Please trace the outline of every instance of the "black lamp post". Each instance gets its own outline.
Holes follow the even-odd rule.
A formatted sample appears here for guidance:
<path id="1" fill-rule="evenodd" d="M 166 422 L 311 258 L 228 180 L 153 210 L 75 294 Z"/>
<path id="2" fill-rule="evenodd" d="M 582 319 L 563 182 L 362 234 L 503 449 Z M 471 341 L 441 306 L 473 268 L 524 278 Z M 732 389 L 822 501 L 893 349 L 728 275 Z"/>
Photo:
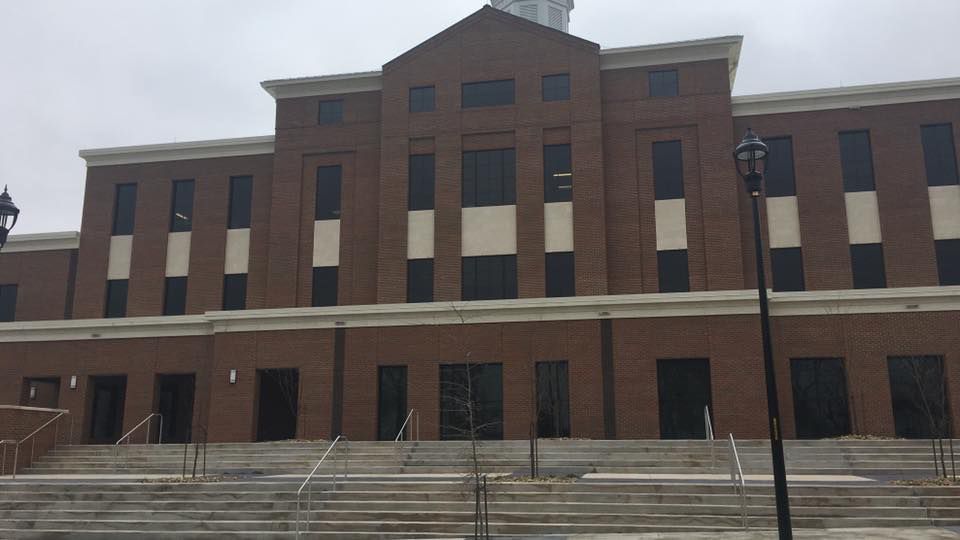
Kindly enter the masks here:
<path id="1" fill-rule="evenodd" d="M 736 148 L 734 156 L 738 172 L 744 179 L 752 204 L 757 279 L 760 308 L 762 338 L 769 423 L 779 534 L 781 540 L 792 539 L 792 531 L 781 427 L 778 397 L 772 349 L 768 302 L 763 261 L 763 246 L 759 208 L 759 200 L 762 190 L 762 182 L 768 155 L 768 148 L 749 127 L 742 141 Z"/>
<path id="2" fill-rule="evenodd" d="M 0 250 L 6 244 L 10 230 L 16 225 L 20 211 L 13 202 L 5 186 L 3 191 L 0 195 Z"/>

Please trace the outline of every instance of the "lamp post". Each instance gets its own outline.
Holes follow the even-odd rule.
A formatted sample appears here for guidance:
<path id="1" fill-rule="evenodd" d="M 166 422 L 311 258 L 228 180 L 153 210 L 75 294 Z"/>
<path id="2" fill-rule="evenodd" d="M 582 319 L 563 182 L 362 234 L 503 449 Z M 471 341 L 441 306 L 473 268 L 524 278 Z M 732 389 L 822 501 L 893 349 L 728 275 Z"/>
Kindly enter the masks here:
<path id="1" fill-rule="evenodd" d="M 756 267 L 760 308 L 761 327 L 768 412 L 776 501 L 779 536 L 781 540 L 792 539 L 792 531 L 781 427 L 778 397 L 772 349 L 768 302 L 763 261 L 763 246 L 759 208 L 759 200 L 762 190 L 762 184 L 769 149 L 749 127 L 742 141 L 736 148 L 734 156 L 738 172 L 745 181 L 747 190 L 751 198 L 755 247 Z"/>
<path id="2" fill-rule="evenodd" d="M 0 195 L 0 251 L 4 247 L 7 241 L 9 233 L 16 224 L 20 211 L 13 202 L 5 186 L 3 191 Z"/>

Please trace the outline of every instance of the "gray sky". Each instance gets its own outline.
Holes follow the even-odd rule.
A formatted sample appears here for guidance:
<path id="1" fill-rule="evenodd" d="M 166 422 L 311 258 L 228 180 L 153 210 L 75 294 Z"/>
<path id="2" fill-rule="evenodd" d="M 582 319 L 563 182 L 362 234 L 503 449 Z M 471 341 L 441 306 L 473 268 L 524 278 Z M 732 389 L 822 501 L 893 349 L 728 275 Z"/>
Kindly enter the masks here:
<path id="1" fill-rule="evenodd" d="M 85 171 L 78 149 L 272 134 L 274 102 L 259 86 L 261 80 L 374 69 L 484 5 L 482 0 L 445 0 L 338 2 L 331 0 L 1 0 L 0 15 L 0 184 L 7 183 L 23 215 L 17 234 L 79 229 Z M 571 18 L 571 32 L 607 48 L 736 34 L 746 36 L 734 93 L 739 94 L 960 76 L 960 0 L 772 0 L 762 3 L 721 0 L 579 0 Z"/>

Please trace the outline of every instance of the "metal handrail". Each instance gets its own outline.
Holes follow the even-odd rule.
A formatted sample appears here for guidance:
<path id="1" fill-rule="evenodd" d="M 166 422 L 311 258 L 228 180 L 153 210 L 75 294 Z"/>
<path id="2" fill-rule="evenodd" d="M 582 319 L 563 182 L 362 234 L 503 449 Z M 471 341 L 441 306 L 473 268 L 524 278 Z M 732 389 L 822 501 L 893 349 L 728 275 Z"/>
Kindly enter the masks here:
<path id="1" fill-rule="evenodd" d="M 394 441 L 396 447 L 401 440 L 419 440 L 419 433 L 420 417 L 419 412 L 415 409 L 410 409 L 410 410 L 399 431 Z M 411 431 L 411 436 L 405 439 L 403 437 L 409 423 Z M 413 418 L 414 422 L 410 423 Z"/>
<path id="2" fill-rule="evenodd" d="M 741 464 L 734 437 L 729 433 L 730 471 L 730 478 L 734 488 L 735 493 L 739 493 L 741 506 L 741 516 L 743 528 L 748 529 L 746 486 Z"/>
<path id="3" fill-rule="evenodd" d="M 704 418 L 706 439 L 710 442 L 711 458 L 711 468 L 716 469 L 715 446 L 715 437 L 710 412 L 708 406 L 704 406 Z"/>
<path id="4" fill-rule="evenodd" d="M 308 533 L 312 517 L 311 510 L 312 488 L 312 479 L 330 453 L 334 450 L 338 443 L 342 440 L 347 448 L 345 453 L 344 480 L 348 480 L 349 468 L 349 440 L 344 435 L 340 435 L 335 438 L 319 461 L 303 482 L 297 492 L 296 525 L 296 533 L 298 538 L 301 533 L 301 516 L 302 496 L 304 489 L 307 489 L 307 516 L 305 529 Z M 332 487 L 331 491 L 335 491 L 337 483 L 337 462 L 339 459 L 339 447 L 334 455 L 335 460 L 332 481 Z"/>
<path id="5" fill-rule="evenodd" d="M 12 441 L 10 440 L 0 441 L 4 445 L 3 460 L 5 470 L 6 452 L 6 445 L 16 443 L 12 473 L 12 478 L 15 479 L 17 471 L 19 459 L 20 448 L 27 440 L 31 440 L 30 463 L 32 465 L 34 456 L 36 441 L 34 437 L 48 426 L 55 423 L 55 432 L 53 446 L 56 447 L 59 436 L 59 425 L 58 420 L 70 411 L 62 411 L 32 432 L 24 438 L 19 441 Z"/>
<path id="6" fill-rule="evenodd" d="M 162 444 L 162 437 L 163 415 L 159 413 L 151 413 L 116 442 L 114 446 L 120 445 L 124 440 L 128 440 L 132 434 L 144 424 L 147 422 L 148 426 L 144 444 L 149 444 L 149 437 L 150 433 L 149 429 L 149 425 L 153 417 L 157 416 L 160 418 L 159 423 L 159 431 L 157 444 Z"/>

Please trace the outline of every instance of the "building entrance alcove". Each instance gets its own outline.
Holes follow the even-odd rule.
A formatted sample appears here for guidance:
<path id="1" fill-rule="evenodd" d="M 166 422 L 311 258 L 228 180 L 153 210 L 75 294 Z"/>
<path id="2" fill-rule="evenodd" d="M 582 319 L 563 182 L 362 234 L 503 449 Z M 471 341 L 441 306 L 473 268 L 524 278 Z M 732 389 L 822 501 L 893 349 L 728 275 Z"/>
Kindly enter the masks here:
<path id="1" fill-rule="evenodd" d="M 265 369 L 257 371 L 257 382 L 258 408 L 256 438 L 257 442 L 286 440 L 296 438 L 299 400 L 299 371 L 295 369 Z"/>
<path id="2" fill-rule="evenodd" d="M 195 385 L 195 374 L 163 374 L 156 376 L 155 395 L 156 402 L 154 410 L 162 415 L 162 433 L 160 439 L 163 443 L 182 443 L 191 442 L 192 438 Z M 151 435 L 151 440 L 157 441 L 154 431 Z M 157 429 L 161 429 L 158 423 L 154 423 Z"/>
<path id="3" fill-rule="evenodd" d="M 59 407 L 60 378 L 56 377 L 48 378 L 28 378 L 24 379 L 20 405 L 30 407 L 47 408 L 54 409 Z"/>
<path id="4" fill-rule="evenodd" d="M 122 436 L 123 418 L 127 380 L 126 376 L 90 376 L 88 439 L 91 444 L 113 444 Z"/>
<path id="5" fill-rule="evenodd" d="M 705 439 L 706 433 L 704 407 L 709 408 L 712 413 L 710 368 L 708 359 L 668 359 L 657 361 L 657 366 L 661 439 Z"/>

